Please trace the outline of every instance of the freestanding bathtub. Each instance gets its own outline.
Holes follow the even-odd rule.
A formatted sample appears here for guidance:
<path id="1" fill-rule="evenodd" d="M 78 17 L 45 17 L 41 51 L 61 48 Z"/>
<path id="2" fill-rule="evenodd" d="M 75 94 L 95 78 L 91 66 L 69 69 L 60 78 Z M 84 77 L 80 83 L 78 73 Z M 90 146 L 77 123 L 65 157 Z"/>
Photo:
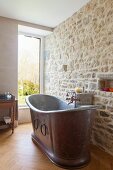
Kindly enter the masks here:
<path id="1" fill-rule="evenodd" d="M 90 146 L 89 148 L 90 140 L 90 135 L 94 112 L 95 112 L 95 108 L 91 107 L 88 107 L 70 108 L 74 106 L 69 105 L 65 102 L 53 96 L 40 94 L 35 94 L 37 95 L 31 95 L 26 98 L 26 102 L 30 108 L 33 130 L 32 138 L 34 142 L 38 144 L 38 145 L 51 161 L 57 165 L 62 167 L 65 168 L 79 168 L 84 166 L 88 164 L 90 160 Z"/>

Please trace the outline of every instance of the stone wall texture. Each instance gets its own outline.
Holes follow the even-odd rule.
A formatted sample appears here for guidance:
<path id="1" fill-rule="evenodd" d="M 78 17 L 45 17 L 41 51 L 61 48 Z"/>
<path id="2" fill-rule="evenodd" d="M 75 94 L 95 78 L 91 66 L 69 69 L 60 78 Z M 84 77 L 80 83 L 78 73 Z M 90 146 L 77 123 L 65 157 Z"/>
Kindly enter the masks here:
<path id="1" fill-rule="evenodd" d="M 94 93 L 94 104 L 101 104 L 102 108 L 95 114 L 95 118 L 94 125 L 92 133 L 92 142 L 102 148 L 106 151 L 113 155 L 113 92 L 104 92 L 99 89 L 99 76 L 104 74 L 109 77 L 113 80 L 113 0 L 92 0 L 81 9 L 72 16 L 55 28 L 53 33 L 46 37 L 45 50 L 45 92 L 59 97 L 65 99 L 66 97 L 66 92 L 73 89 L 78 86 L 80 87 L 84 87 L 86 92 L 90 92 Z"/>

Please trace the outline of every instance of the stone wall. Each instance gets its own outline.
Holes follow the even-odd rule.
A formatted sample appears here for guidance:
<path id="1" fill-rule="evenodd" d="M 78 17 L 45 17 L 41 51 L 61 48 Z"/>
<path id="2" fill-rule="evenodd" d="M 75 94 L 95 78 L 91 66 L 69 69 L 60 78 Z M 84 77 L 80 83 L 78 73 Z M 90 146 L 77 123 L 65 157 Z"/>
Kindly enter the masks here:
<path id="1" fill-rule="evenodd" d="M 81 87 L 85 87 L 85 91 L 89 92 L 93 92 L 95 97 L 94 100 L 94 104 L 101 104 L 102 108 L 95 116 L 95 120 L 92 135 L 92 139 L 93 143 L 99 146 L 105 150 L 113 155 L 113 92 L 105 92 L 98 89 L 99 76 L 102 72 L 102 74 L 112 75 L 110 79 L 113 79 L 113 0 L 92 0 L 85 6 L 77 12 L 72 16 L 55 28 L 54 33 L 46 37 L 45 52 L 45 92 L 59 97 L 65 99 L 66 93 L 69 90 L 73 90 L 77 86 Z"/>

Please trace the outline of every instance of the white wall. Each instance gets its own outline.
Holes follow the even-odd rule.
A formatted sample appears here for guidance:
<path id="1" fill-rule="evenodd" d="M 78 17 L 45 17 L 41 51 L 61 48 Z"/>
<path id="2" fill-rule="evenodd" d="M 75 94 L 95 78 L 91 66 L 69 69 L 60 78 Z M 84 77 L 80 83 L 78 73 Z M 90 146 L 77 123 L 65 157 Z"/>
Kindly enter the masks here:
<path id="1" fill-rule="evenodd" d="M 18 56 L 18 25 L 13 22 L 10 21 L 1 17 L 0 18 L 0 93 L 8 92 L 8 91 L 13 94 L 17 97 L 17 76 L 18 66 L 17 62 Z"/>
<path id="2" fill-rule="evenodd" d="M 31 121 L 31 117 L 29 108 L 24 107 L 26 108 L 23 107 L 22 109 L 20 106 L 18 113 L 18 122 L 19 124 L 24 123 L 30 123 Z"/>

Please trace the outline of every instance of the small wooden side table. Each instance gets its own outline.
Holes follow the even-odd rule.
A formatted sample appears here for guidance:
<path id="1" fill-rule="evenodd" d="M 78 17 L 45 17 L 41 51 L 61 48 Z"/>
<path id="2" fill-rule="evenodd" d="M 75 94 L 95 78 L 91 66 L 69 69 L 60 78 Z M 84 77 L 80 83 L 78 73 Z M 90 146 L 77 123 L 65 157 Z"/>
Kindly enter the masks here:
<path id="1" fill-rule="evenodd" d="M 0 101 L 0 109 L 8 109 L 9 110 L 10 118 L 11 116 L 11 121 L 10 126 L 11 124 L 12 133 L 14 133 L 14 124 L 16 111 L 17 107 L 16 109 L 17 105 L 17 100 L 13 99 L 7 100 L 8 99 L 3 99 L 1 100 Z"/>

